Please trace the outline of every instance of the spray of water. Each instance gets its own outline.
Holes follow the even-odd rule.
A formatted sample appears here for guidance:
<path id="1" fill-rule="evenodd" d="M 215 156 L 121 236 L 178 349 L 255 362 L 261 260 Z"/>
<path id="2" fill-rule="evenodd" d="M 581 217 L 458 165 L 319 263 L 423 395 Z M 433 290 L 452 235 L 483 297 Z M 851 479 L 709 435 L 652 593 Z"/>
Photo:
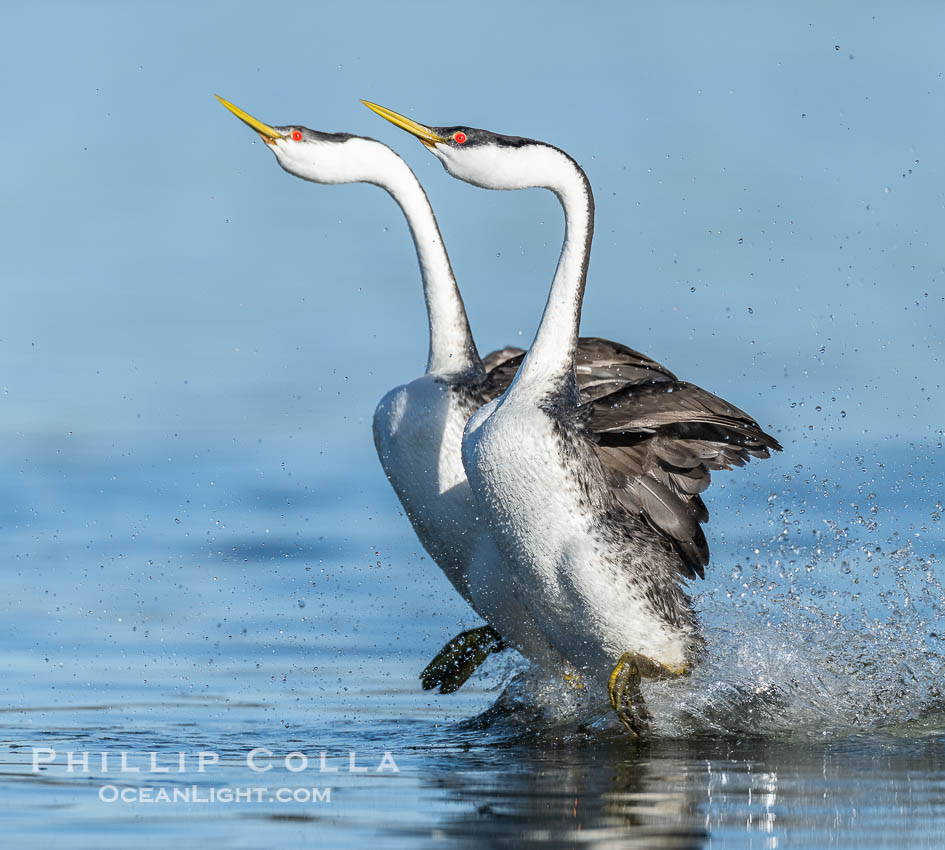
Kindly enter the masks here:
<path id="1" fill-rule="evenodd" d="M 936 576 L 937 560 L 933 550 L 942 509 L 940 502 L 923 523 L 885 534 L 872 495 L 867 494 L 865 511 L 854 503 L 847 522 L 824 521 L 821 528 L 805 528 L 806 543 L 797 542 L 801 525 L 789 509 L 769 512 L 770 535 L 755 546 L 750 564 L 735 566 L 696 600 L 709 648 L 705 659 L 687 679 L 646 684 L 643 689 L 653 715 L 652 735 L 663 737 L 723 736 L 736 735 L 831 737 L 874 733 L 911 735 L 945 730 L 945 588 Z M 491 711 L 471 722 L 526 734 L 545 729 L 565 736 L 612 731 L 616 723 L 605 702 L 540 671 L 527 671 L 512 678 Z"/>

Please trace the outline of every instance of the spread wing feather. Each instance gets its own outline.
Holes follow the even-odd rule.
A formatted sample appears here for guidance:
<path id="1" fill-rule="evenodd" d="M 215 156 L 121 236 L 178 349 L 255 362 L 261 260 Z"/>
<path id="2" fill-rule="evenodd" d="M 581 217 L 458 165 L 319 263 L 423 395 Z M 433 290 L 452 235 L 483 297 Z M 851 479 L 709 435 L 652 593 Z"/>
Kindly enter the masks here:
<path id="1" fill-rule="evenodd" d="M 693 384 L 660 377 L 626 386 L 582 405 L 586 432 L 593 442 L 613 497 L 627 511 L 641 516 L 672 543 L 683 560 L 679 570 L 685 578 L 702 577 L 709 558 L 708 544 L 699 524 L 708 520 L 708 512 L 699 494 L 709 486 L 711 472 L 743 465 L 752 457 L 768 458 L 771 450 L 780 450 L 782 446 L 742 410 Z"/>
<path id="2" fill-rule="evenodd" d="M 700 524 L 708 521 L 708 511 L 700 495 L 710 484 L 711 472 L 743 466 L 751 457 L 768 458 L 771 450 L 781 450 L 780 444 L 743 411 L 700 387 L 678 380 L 672 372 L 645 355 L 613 341 L 597 338 L 580 338 L 575 360 L 576 372 L 582 404 L 579 410 L 615 501 L 625 510 L 642 518 L 670 541 L 681 557 L 680 572 L 685 578 L 704 577 L 704 567 L 709 561 L 708 545 Z M 526 353 L 521 348 L 509 347 L 490 353 L 483 361 L 487 374 L 480 388 L 483 403 L 501 395 L 511 383 Z"/>
<path id="3" fill-rule="evenodd" d="M 675 375 L 663 366 L 645 355 L 618 343 L 599 338 L 580 338 L 575 358 L 575 370 L 582 402 L 600 399 L 628 386 L 651 381 L 676 380 Z"/>

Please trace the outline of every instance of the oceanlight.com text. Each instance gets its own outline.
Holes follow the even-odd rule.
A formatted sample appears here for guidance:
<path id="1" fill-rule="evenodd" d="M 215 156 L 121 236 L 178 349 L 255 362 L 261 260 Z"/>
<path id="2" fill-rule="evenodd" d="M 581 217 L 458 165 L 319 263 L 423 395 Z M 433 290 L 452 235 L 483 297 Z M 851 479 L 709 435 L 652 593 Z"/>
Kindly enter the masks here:
<path id="1" fill-rule="evenodd" d="M 123 787 L 110 784 L 100 787 L 98 794 L 100 801 L 111 804 L 234 804 L 257 803 L 311 803 L 320 804 L 331 803 L 331 787 L 317 788 L 295 787 L 218 787 L 207 786 L 161 787 L 146 786 L 138 787 Z"/>

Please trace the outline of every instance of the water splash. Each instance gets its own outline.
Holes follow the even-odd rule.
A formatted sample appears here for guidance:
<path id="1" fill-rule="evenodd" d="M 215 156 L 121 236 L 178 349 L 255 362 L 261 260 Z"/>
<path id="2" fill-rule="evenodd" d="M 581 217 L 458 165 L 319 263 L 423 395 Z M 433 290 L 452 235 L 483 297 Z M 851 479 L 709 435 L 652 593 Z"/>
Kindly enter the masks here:
<path id="1" fill-rule="evenodd" d="M 896 531 L 884 537 L 875 504 L 863 515 L 855 504 L 849 522 L 824 521 L 824 530 L 807 529 L 810 544 L 800 545 L 790 509 L 775 513 L 772 500 L 769 537 L 756 546 L 751 564 L 737 566 L 696 599 L 709 647 L 706 659 L 685 679 L 643 685 L 654 720 L 651 733 L 662 738 L 746 735 L 817 738 L 877 733 L 897 735 L 941 732 L 945 727 L 945 588 L 936 576 L 937 557 L 926 548 L 933 526 L 926 525 L 909 540 Z M 505 680 L 506 687 L 493 708 L 468 723 L 500 739 L 538 734 L 568 738 L 609 733 L 619 728 L 604 698 L 573 689 L 557 677 L 530 670 Z M 939 504 L 929 517 L 933 524 L 941 511 Z"/>
<path id="2" fill-rule="evenodd" d="M 824 522 L 828 532 L 808 547 L 790 543 L 782 530 L 756 551 L 757 560 L 747 569 L 733 568 L 729 581 L 698 598 L 710 648 L 710 655 L 687 684 L 657 685 L 649 690 L 664 733 L 733 733 L 835 735 L 863 732 L 945 728 L 945 698 L 942 687 L 945 665 L 940 638 L 945 628 L 945 590 L 935 575 L 935 553 L 919 554 L 912 543 L 895 534 L 878 543 L 879 523 L 864 518 L 855 505 L 852 525 Z M 850 528 L 866 530 L 866 535 L 852 534 Z M 789 511 L 778 516 L 784 523 Z"/>

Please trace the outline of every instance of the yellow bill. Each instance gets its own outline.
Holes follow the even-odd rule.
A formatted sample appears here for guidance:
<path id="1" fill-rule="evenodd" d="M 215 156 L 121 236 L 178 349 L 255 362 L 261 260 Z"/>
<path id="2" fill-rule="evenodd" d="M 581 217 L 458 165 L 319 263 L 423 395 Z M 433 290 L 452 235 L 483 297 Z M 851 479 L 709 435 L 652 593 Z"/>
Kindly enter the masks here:
<path id="1" fill-rule="evenodd" d="M 261 135 L 267 143 L 283 138 L 283 135 L 273 128 L 258 120 L 218 95 L 215 95 L 219 102 L 245 123 Z"/>
<path id="2" fill-rule="evenodd" d="M 447 142 L 448 139 L 439 135 L 429 128 L 391 110 L 362 99 L 362 104 L 395 125 L 416 136 L 427 146 L 432 148 L 436 143 Z"/>

